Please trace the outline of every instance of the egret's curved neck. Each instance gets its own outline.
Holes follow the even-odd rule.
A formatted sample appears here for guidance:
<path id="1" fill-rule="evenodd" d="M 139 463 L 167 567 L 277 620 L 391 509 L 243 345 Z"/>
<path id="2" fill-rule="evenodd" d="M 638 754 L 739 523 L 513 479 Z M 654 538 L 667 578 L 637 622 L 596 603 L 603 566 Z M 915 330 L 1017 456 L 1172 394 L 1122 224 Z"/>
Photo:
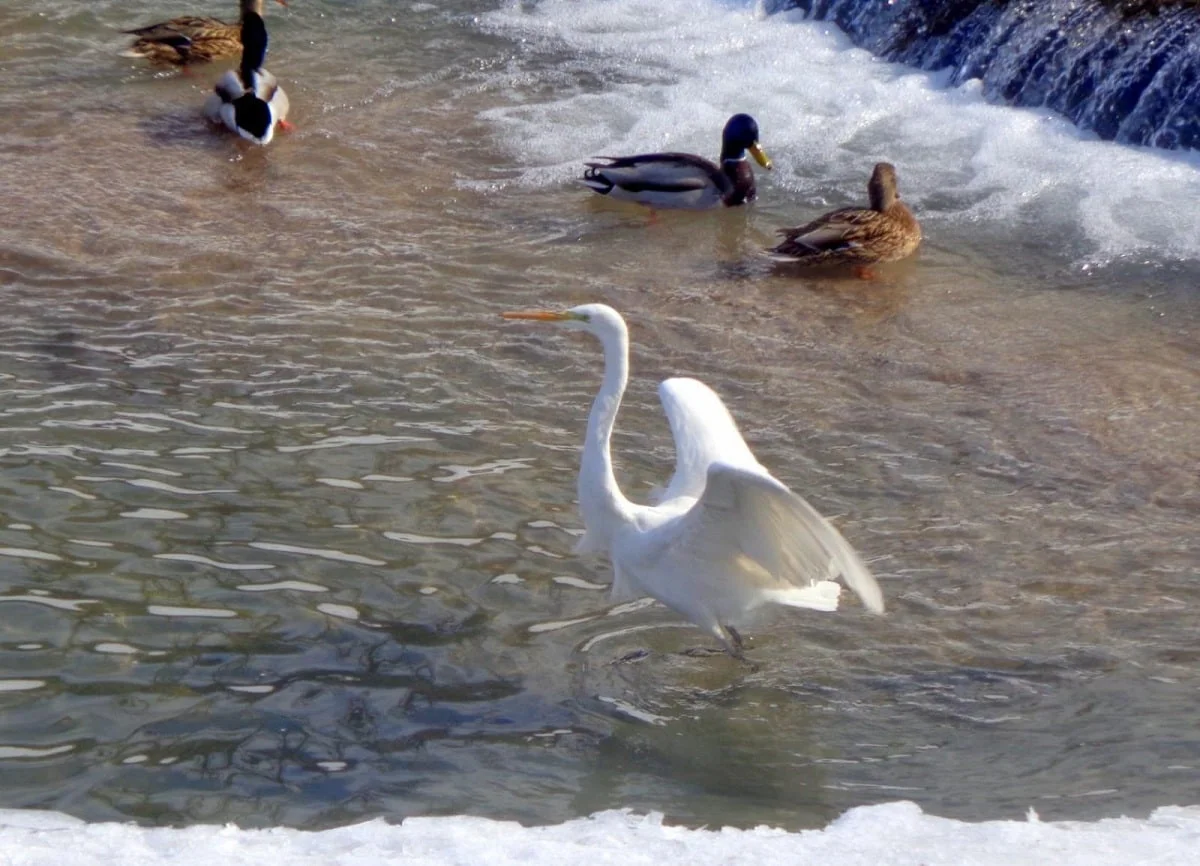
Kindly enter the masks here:
<path id="1" fill-rule="evenodd" d="M 628 381 L 628 334 L 621 322 L 619 327 L 603 329 L 595 332 L 602 344 L 604 355 L 604 375 L 603 382 L 591 408 L 584 445 L 578 490 L 581 513 L 588 533 L 595 535 L 595 540 L 607 544 L 616 528 L 630 519 L 632 505 L 621 492 L 616 482 L 610 451 L 610 440 L 618 410 Z"/>

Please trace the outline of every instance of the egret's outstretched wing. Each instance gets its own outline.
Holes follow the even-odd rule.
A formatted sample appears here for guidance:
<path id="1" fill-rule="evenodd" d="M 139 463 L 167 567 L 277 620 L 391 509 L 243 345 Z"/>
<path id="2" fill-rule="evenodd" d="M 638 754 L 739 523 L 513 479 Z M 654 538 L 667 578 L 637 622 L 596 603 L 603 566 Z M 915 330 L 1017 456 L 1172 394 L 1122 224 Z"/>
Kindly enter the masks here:
<path id="1" fill-rule="evenodd" d="M 641 548 L 621 565 L 659 588 L 670 583 L 666 603 L 685 613 L 690 606 L 689 597 L 703 597 L 710 610 L 734 612 L 767 601 L 796 606 L 829 609 L 836 607 L 836 592 L 830 603 L 824 582 L 838 574 L 872 612 L 883 613 L 883 596 L 873 576 L 841 534 L 806 501 L 762 470 L 716 463 L 709 466 L 703 495 L 688 512 L 650 532 Z"/>
<path id="2" fill-rule="evenodd" d="M 734 420 L 718 395 L 703 383 L 691 378 L 670 378 L 659 385 L 659 396 L 671 428 L 676 450 L 676 469 L 668 486 L 657 501 L 668 501 L 680 496 L 699 498 L 706 488 L 709 466 L 718 461 L 727 465 L 763 471 L 743 439 Z"/>

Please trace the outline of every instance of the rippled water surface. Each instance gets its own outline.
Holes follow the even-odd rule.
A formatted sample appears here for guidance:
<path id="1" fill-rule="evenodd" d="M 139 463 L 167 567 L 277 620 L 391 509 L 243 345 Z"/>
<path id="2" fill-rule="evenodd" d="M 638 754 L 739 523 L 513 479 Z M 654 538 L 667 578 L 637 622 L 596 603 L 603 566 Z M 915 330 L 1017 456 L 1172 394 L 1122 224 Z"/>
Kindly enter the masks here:
<path id="1" fill-rule="evenodd" d="M 89 819 L 327 826 L 376 815 L 467 813 L 546 823 L 616 805 L 661 810 L 683 823 L 816 825 L 852 805 L 904 797 L 956 818 L 1114 815 L 1196 800 L 1198 775 L 1198 319 L 1194 159 L 1091 142 L 1049 117 L 985 106 L 974 93 L 877 63 L 818 25 L 707 1 L 681 32 L 682 1 L 532 5 L 301 1 L 268 10 L 274 69 L 291 93 L 297 131 L 253 152 L 205 128 L 197 113 L 215 70 L 176 77 L 118 58 L 120 28 L 199 7 L 111 0 L 8 0 L 0 11 L 0 299 L 0 805 L 55 808 Z M 875 619 L 850 600 L 837 615 L 783 612 L 752 635 L 753 670 L 726 658 L 681 655 L 708 640 L 660 607 L 607 603 L 607 564 L 573 557 L 576 450 L 599 373 L 598 347 L 586 338 L 500 321 L 499 310 L 595 300 L 621 308 L 632 326 L 634 377 L 615 440 L 622 483 L 636 497 L 668 477 L 674 453 L 653 387 L 665 375 L 698 375 L 724 395 L 762 462 L 833 518 L 879 574 L 891 611 Z M 568 181 L 586 155 L 646 143 L 707 152 L 731 110 L 754 111 L 779 170 L 760 181 L 761 204 L 733 212 L 658 216 L 594 200 Z M 871 161 L 892 158 L 929 239 L 918 257 L 867 282 L 776 271 L 756 254 L 775 228 L 858 198 Z"/>

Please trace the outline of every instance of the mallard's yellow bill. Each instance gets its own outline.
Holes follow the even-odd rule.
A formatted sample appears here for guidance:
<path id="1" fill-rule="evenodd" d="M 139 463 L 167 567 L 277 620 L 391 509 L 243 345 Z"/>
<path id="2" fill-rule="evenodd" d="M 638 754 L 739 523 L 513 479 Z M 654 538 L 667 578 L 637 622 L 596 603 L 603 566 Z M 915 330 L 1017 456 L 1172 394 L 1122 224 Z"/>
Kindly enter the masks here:
<path id="1" fill-rule="evenodd" d="M 560 312 L 544 310 L 532 310 L 530 311 L 507 311 L 501 313 L 502 317 L 509 319 L 513 319 L 543 321 L 564 321 L 572 317 L 568 312 Z"/>
<path id="2" fill-rule="evenodd" d="M 760 166 L 767 170 L 772 170 L 772 164 L 770 159 L 760 145 L 756 142 L 749 147 L 749 151 Z"/>

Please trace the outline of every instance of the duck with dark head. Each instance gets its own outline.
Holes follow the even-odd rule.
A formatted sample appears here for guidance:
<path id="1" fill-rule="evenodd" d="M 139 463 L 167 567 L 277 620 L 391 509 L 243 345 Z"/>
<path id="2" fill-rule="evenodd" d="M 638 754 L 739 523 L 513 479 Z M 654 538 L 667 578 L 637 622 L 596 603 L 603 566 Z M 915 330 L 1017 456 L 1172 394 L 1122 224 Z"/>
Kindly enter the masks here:
<path id="1" fill-rule="evenodd" d="M 290 102 L 274 75 L 264 68 L 268 45 L 268 36 L 263 18 L 252 10 L 244 15 L 241 31 L 242 57 L 237 71 L 228 71 L 219 79 L 205 105 L 204 114 L 213 123 L 222 125 L 242 138 L 258 145 L 267 145 L 272 141 L 276 128 L 290 129 L 286 119 Z"/>
<path id="2" fill-rule="evenodd" d="M 597 193 L 616 199 L 635 202 L 657 208 L 703 209 L 720 206 L 735 206 L 754 200 L 756 193 L 754 173 L 747 161 L 747 151 L 764 169 L 771 170 L 771 162 L 759 144 L 759 130 L 756 121 L 749 114 L 736 114 L 727 121 L 722 136 L 722 147 L 719 165 L 697 155 L 672 152 L 620 157 L 596 157 L 597 161 L 587 163 L 582 182 Z"/>

